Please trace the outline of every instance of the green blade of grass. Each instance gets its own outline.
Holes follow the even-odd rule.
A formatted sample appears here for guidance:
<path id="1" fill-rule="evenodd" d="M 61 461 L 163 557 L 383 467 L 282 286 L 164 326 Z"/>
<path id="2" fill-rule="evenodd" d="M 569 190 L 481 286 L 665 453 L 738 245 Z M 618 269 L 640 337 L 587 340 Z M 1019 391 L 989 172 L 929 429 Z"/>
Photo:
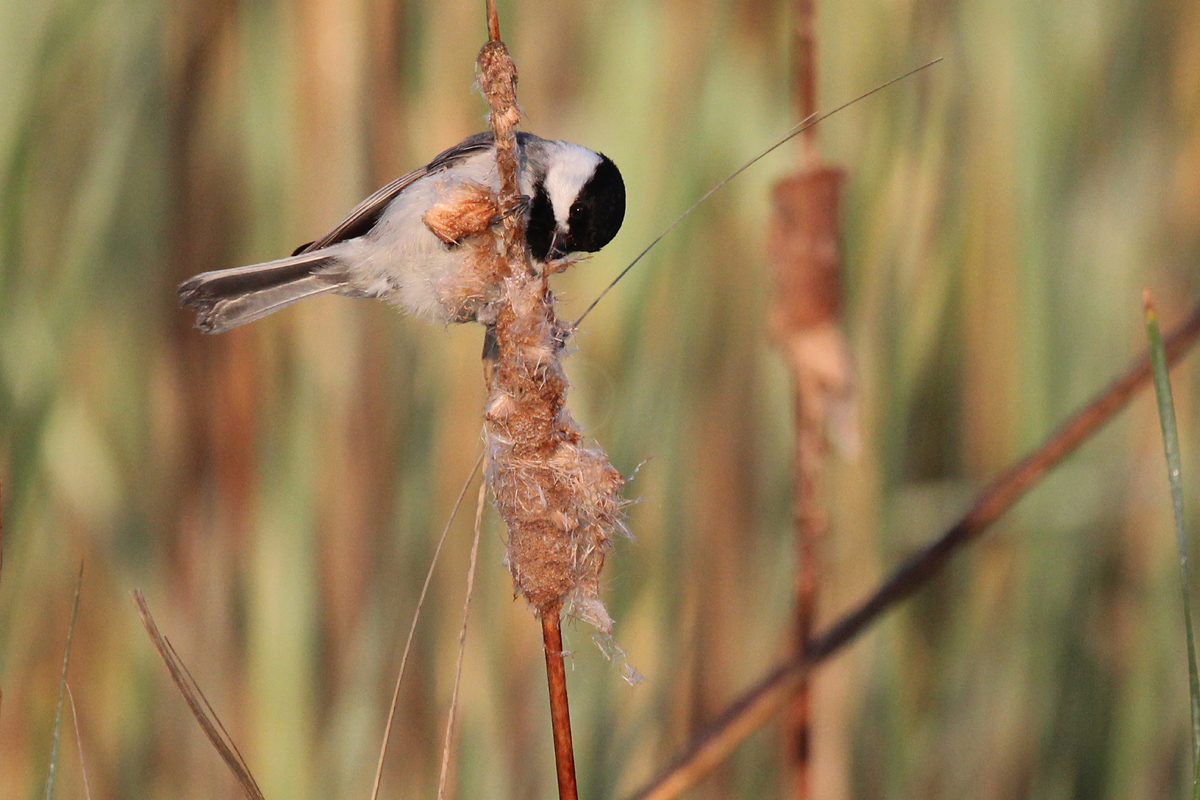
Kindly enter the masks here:
<path id="1" fill-rule="evenodd" d="M 1191 715 L 1191 732 L 1193 763 L 1193 799 L 1200 800 L 1200 676 L 1198 672 L 1191 616 L 1186 540 L 1183 511 L 1183 496 L 1181 480 L 1181 464 L 1175 415 L 1165 351 L 1155 312 L 1147 289 L 1144 297 L 1146 324 L 1154 383 L 1172 501 L 1180 565 L 1184 617 L 1188 662 Z"/>
<path id="2" fill-rule="evenodd" d="M 79 569 L 75 590 L 72 610 L 69 623 L 59 684 L 55 719 L 53 727 L 52 743 L 44 795 L 44 800 L 51 800 L 53 793 L 57 755 L 63 707 L 64 693 L 70 656 L 73 634 L 79 607 L 83 570 L 82 562 Z"/>

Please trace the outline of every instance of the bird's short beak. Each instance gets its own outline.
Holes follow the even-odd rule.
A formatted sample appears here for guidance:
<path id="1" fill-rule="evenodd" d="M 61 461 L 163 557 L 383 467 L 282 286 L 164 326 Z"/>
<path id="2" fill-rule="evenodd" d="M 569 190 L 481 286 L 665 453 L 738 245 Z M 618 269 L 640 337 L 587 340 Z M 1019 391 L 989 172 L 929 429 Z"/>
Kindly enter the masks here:
<path id="1" fill-rule="evenodd" d="M 550 260 L 555 260 L 564 257 L 567 253 L 565 246 L 565 237 L 560 229 L 556 228 L 553 235 L 547 258 Z"/>

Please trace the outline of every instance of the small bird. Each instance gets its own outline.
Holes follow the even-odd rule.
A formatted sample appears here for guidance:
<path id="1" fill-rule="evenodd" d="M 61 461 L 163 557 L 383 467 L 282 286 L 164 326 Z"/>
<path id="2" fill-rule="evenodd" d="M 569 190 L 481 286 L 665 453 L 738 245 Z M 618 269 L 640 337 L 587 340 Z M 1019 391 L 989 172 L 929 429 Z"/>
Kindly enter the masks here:
<path id="1" fill-rule="evenodd" d="M 493 134 L 487 132 L 474 135 L 436 156 L 430 163 L 393 181 L 361 202 L 347 217 L 322 237 L 297 249 L 292 256 L 260 264 L 200 273 L 178 286 L 182 303 L 197 309 L 196 327 L 207 333 L 219 333 L 257 319 L 297 301 L 325 293 L 381 298 L 417 316 L 440 322 L 489 321 L 487 293 L 466 277 L 479 235 L 503 217 L 494 200 L 498 182 Z M 625 217 L 625 187 L 619 170 L 608 157 L 576 144 L 546 139 L 518 132 L 518 185 L 524 200 L 518 212 L 526 214 L 526 241 L 535 270 L 572 253 L 596 253 L 615 237 Z"/>

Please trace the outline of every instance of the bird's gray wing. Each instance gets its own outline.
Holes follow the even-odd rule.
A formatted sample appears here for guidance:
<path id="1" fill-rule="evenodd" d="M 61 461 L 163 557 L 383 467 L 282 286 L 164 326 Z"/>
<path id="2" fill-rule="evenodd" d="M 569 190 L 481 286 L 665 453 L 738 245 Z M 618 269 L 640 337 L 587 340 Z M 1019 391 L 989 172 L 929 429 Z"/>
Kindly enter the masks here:
<path id="1" fill-rule="evenodd" d="M 372 228 L 388 205 L 397 195 L 414 182 L 427 175 L 447 168 L 473 154 L 492 147 L 493 135 L 490 131 L 471 136 L 439 154 L 425 166 L 400 177 L 373 193 L 352 210 L 347 217 L 321 238 L 301 246 L 294 251 L 293 256 L 327 247 L 333 244 L 363 235 Z"/>

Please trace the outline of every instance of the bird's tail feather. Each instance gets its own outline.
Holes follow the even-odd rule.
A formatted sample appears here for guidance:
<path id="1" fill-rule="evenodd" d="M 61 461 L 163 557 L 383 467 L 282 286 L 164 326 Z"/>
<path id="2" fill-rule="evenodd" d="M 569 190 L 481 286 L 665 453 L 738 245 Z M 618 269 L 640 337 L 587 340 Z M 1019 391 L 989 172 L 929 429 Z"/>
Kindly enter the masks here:
<path id="1" fill-rule="evenodd" d="M 339 289 L 345 285 L 337 267 L 337 259 L 316 251 L 269 262 L 199 274 L 180 285 L 178 290 L 182 303 L 197 309 L 196 327 L 207 333 L 219 333 L 260 318 L 281 308 L 305 298 Z"/>

